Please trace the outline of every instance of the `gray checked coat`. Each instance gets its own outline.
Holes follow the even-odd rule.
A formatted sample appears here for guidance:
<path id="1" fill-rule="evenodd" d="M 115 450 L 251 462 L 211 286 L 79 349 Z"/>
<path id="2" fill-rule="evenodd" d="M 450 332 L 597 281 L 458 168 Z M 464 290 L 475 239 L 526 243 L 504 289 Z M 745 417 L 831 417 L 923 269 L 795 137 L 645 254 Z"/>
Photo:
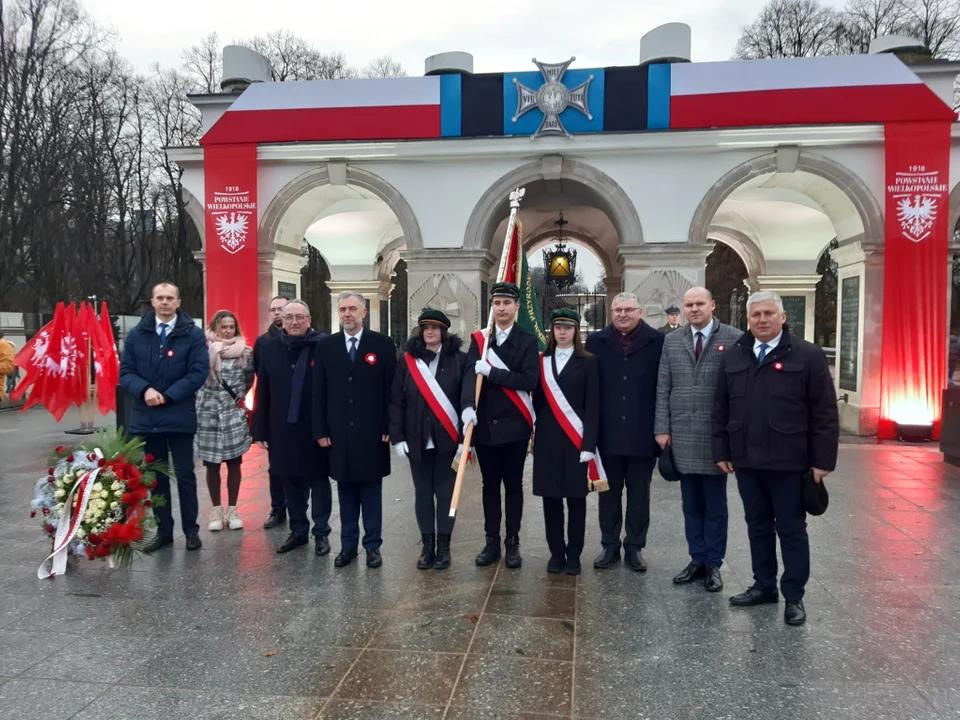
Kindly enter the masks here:
<path id="1" fill-rule="evenodd" d="M 205 384 L 196 395 L 197 428 L 194 444 L 195 457 L 203 462 L 218 463 L 237 458 L 245 454 L 252 444 L 245 411 L 239 408 L 233 398 L 223 387 Z M 245 351 L 246 362 L 243 368 L 235 358 L 222 360 L 221 379 L 226 382 L 238 397 L 244 397 L 253 384 L 253 363 L 251 351 L 249 347 Z"/>
<path id="2" fill-rule="evenodd" d="M 715 318 L 713 322 L 713 330 L 703 349 L 700 359 L 696 361 L 693 333 L 690 327 L 684 327 L 679 331 L 667 335 L 664 341 L 659 368 L 654 433 L 659 434 L 670 434 L 675 463 L 682 474 L 720 474 L 719 467 L 713 462 L 711 439 L 711 415 L 723 351 L 737 342 L 743 333 L 739 330 L 721 323 Z"/>

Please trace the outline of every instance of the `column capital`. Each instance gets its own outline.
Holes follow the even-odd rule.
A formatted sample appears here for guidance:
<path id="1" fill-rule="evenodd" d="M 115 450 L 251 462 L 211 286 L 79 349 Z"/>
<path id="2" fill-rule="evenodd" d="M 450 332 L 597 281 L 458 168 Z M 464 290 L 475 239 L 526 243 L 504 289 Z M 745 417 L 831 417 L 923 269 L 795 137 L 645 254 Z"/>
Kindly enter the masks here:
<path id="1" fill-rule="evenodd" d="M 326 283 L 328 289 L 334 298 L 342 292 L 347 291 L 355 291 L 368 296 L 378 296 L 383 285 L 383 281 L 377 279 L 373 280 L 364 280 L 338 281 L 328 280 Z"/>
<path id="2" fill-rule="evenodd" d="M 755 279 L 760 291 L 772 291 L 780 294 L 795 295 L 814 292 L 822 276 L 818 274 L 812 275 L 760 275 Z"/>
<path id="3" fill-rule="evenodd" d="M 499 259 L 486 249 L 452 248 L 430 248 L 426 249 L 414 250 L 409 249 L 401 251 L 401 258 L 407 262 L 408 270 L 426 273 L 469 271 L 477 271 L 484 275 L 488 274 L 490 270 Z"/>
<path id="4" fill-rule="evenodd" d="M 684 243 L 667 243 L 636 245 L 618 245 L 616 259 L 621 269 L 628 267 L 671 268 L 681 267 L 694 268 L 701 270 L 705 267 L 707 257 L 713 250 L 712 246 L 699 244 Z"/>
<path id="5" fill-rule="evenodd" d="M 883 259 L 883 247 L 864 246 L 860 243 L 855 242 L 851 243 L 843 243 L 830 251 L 830 258 L 837 263 L 839 268 L 845 267 L 859 263 L 864 263 L 869 266 L 875 266 L 882 267 Z"/>

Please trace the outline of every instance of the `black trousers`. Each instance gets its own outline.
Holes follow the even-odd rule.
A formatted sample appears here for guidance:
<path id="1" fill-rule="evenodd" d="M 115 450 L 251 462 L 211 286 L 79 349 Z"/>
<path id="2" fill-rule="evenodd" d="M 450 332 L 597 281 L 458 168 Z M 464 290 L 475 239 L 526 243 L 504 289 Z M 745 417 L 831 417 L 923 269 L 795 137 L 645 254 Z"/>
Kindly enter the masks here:
<path id="1" fill-rule="evenodd" d="M 313 533 L 315 537 L 327 537 L 331 529 L 329 523 L 332 506 L 332 492 L 329 478 L 325 477 L 279 476 L 277 478 L 284 490 L 289 517 L 289 526 L 292 534 L 307 535 L 310 531 L 310 522 L 307 517 L 308 501 L 313 522 Z"/>
<path id="2" fill-rule="evenodd" d="M 720 568 L 725 556 L 728 529 L 727 478 L 726 474 L 691 474 L 681 476 L 680 481 L 685 530 L 689 553 L 694 563 Z"/>
<path id="3" fill-rule="evenodd" d="M 454 519 L 448 516 L 456 478 L 456 472 L 452 467 L 454 453 L 442 453 L 435 449 L 422 450 L 421 460 L 409 459 L 415 490 L 415 513 L 421 534 L 452 534 Z"/>
<path id="4" fill-rule="evenodd" d="M 504 486 L 504 498 L 506 521 L 506 538 L 519 536 L 521 525 L 524 499 L 522 481 L 524 465 L 527 453 L 528 439 L 516 442 L 493 446 L 483 445 L 475 445 L 482 476 L 482 494 L 485 535 L 492 537 L 499 537 L 501 524 L 501 506 L 500 485 Z"/>
<path id="5" fill-rule="evenodd" d="M 272 471 L 268 471 L 269 481 L 269 489 L 272 513 L 278 516 L 282 516 L 286 515 L 287 509 L 283 478 Z"/>
<path id="6" fill-rule="evenodd" d="M 153 455 L 157 461 L 166 462 L 171 457 L 176 477 L 182 527 L 185 534 L 195 534 L 200 530 L 197 521 L 199 509 L 196 477 L 194 467 L 194 435 L 187 433 L 150 433 L 142 435 L 145 442 L 144 452 Z M 158 521 L 158 536 L 165 539 L 173 537 L 174 527 L 170 481 L 169 477 L 157 472 L 156 485 L 151 493 L 164 496 L 168 501 L 162 506 L 152 506 Z"/>
<path id="7" fill-rule="evenodd" d="M 626 489 L 626 531 L 622 546 L 642 550 L 645 546 L 650 520 L 650 489 L 655 458 L 615 455 L 603 455 L 602 460 L 609 484 L 609 490 L 598 494 L 598 510 L 603 548 L 614 547 L 619 550 L 621 546 L 621 532 L 624 522 L 624 513 L 622 499 L 624 488 Z"/>
<path id="8" fill-rule="evenodd" d="M 567 533 L 567 542 L 564 544 L 564 498 L 542 498 L 547 543 L 553 558 L 578 558 L 582 552 L 584 544 L 586 517 L 586 498 L 566 498 L 568 518 Z"/>
<path id="9" fill-rule="evenodd" d="M 363 545 L 365 550 L 379 549 L 382 544 L 382 479 L 374 482 L 337 482 L 341 522 L 341 549 L 357 549 L 360 541 L 359 525 L 362 512 L 364 530 Z"/>
<path id="10" fill-rule="evenodd" d="M 738 470 L 736 474 L 740 493 L 744 506 L 751 552 L 753 574 L 756 587 L 764 591 L 776 592 L 778 566 L 775 539 L 779 536 L 784 568 L 780 583 L 781 592 L 787 601 L 798 601 L 803 598 L 805 585 L 810 576 L 810 554 L 805 512 L 802 499 L 803 475 L 799 473 L 769 472 L 750 470 Z"/>

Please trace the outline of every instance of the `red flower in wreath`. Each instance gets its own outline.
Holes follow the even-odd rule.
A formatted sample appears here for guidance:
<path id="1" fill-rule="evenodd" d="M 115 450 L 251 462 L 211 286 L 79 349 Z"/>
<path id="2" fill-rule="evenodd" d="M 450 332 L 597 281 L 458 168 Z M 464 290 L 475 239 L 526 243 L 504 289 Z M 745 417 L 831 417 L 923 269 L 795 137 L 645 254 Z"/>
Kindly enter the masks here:
<path id="1" fill-rule="evenodd" d="M 367 363 L 372 366 L 376 363 L 377 359 L 377 355 L 373 353 L 367 353 L 364 358 Z"/>
<path id="2" fill-rule="evenodd" d="M 148 453 L 146 453 L 144 457 L 144 462 L 147 464 L 151 464 L 154 462 L 155 458 L 152 454 Z"/>

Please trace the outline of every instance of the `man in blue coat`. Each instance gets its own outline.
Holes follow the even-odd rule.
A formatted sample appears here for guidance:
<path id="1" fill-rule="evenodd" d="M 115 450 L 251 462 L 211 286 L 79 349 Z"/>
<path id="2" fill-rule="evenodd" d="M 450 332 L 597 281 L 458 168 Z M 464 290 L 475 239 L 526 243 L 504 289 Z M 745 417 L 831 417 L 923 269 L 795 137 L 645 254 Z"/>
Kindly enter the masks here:
<path id="1" fill-rule="evenodd" d="M 594 561 L 595 568 L 607 568 L 619 561 L 624 516 L 622 498 L 624 487 L 627 495 L 626 520 L 626 536 L 623 542 L 626 563 L 635 571 L 646 571 L 646 563 L 641 552 L 645 545 L 649 525 L 650 483 L 659 448 L 654 438 L 654 420 L 657 396 L 657 381 L 664 334 L 641 321 L 642 310 L 634 293 L 620 293 L 612 301 L 612 325 L 588 338 L 585 349 L 598 357 L 601 385 L 601 411 L 599 449 L 609 483 L 609 490 L 598 494 L 599 517 L 603 550 Z"/>
<path id="2" fill-rule="evenodd" d="M 172 283 L 160 283 L 153 288 L 151 302 L 154 309 L 126 336 L 120 369 L 120 384 L 134 399 L 128 432 L 145 438 L 145 452 L 164 462 L 171 456 L 177 482 L 181 517 L 187 550 L 199 549 L 198 503 L 193 451 L 194 436 L 197 424 L 195 404 L 196 394 L 206 381 L 209 365 L 205 334 L 187 314 L 180 310 L 180 290 Z M 157 538 L 145 551 L 153 552 L 173 542 L 173 523 L 169 477 L 158 473 L 154 494 L 166 497 L 167 503 L 153 508 L 159 524 Z"/>
<path id="3" fill-rule="evenodd" d="M 307 517 L 308 500 L 312 497 L 311 511 L 317 555 L 324 556 L 330 553 L 329 535 L 332 494 L 328 473 L 328 453 L 315 442 L 312 427 L 312 400 L 314 371 L 317 344 L 327 336 L 311 329 L 311 314 L 305 302 L 294 299 L 285 304 L 281 315 L 284 332 L 271 341 L 263 344 L 257 368 L 257 387 L 251 438 L 260 446 L 268 450 L 271 473 L 282 483 L 290 520 L 290 535 L 276 550 L 282 554 L 308 543 L 311 525 Z"/>

